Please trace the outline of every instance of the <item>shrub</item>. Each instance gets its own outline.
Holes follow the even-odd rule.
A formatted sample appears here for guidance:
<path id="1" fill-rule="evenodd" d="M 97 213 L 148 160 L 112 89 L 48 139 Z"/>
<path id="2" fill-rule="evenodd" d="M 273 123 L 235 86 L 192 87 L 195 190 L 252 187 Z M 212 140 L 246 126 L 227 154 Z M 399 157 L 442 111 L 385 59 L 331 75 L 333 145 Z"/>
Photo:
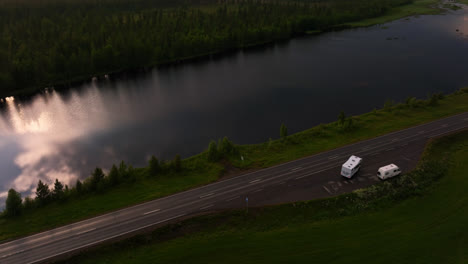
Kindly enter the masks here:
<path id="1" fill-rule="evenodd" d="M 114 163 L 109 173 L 108 178 L 109 176 L 109 181 L 110 185 L 114 186 L 118 184 L 119 182 L 119 172 L 115 164 Z"/>
<path id="2" fill-rule="evenodd" d="M 181 157 L 179 154 L 177 154 L 174 159 L 174 169 L 176 172 L 180 172 L 182 170 Z"/>
<path id="3" fill-rule="evenodd" d="M 218 150 L 217 151 L 217 146 L 216 142 L 212 140 L 209 144 L 208 149 L 208 160 L 214 162 L 218 161 L 219 157 Z"/>
<path id="4" fill-rule="evenodd" d="M 153 155 L 152 155 L 149 161 L 149 171 L 150 175 L 154 176 L 158 174 L 161 169 L 158 159 Z"/>
<path id="5" fill-rule="evenodd" d="M 288 135 L 288 131 L 287 128 L 284 123 L 280 126 L 280 137 L 284 140 L 286 140 Z"/>

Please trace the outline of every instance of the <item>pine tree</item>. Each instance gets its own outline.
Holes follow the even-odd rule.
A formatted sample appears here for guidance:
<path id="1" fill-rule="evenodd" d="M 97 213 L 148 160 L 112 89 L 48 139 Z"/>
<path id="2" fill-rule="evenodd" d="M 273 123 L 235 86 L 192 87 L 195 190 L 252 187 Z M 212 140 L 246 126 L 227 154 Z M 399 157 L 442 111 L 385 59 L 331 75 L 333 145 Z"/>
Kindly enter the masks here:
<path id="1" fill-rule="evenodd" d="M 64 191 L 64 187 L 62 183 L 57 179 L 55 180 L 54 186 L 53 195 L 55 199 L 61 199 L 63 197 Z"/>
<path id="2" fill-rule="evenodd" d="M 48 201 L 50 197 L 50 193 L 49 186 L 41 181 L 40 179 L 39 181 L 36 190 L 36 198 L 39 202 L 40 204 L 44 204 Z"/>
<path id="3" fill-rule="evenodd" d="M 21 194 L 13 189 L 8 190 L 8 195 L 6 201 L 6 214 L 9 216 L 15 216 L 21 214 L 22 204 Z"/>

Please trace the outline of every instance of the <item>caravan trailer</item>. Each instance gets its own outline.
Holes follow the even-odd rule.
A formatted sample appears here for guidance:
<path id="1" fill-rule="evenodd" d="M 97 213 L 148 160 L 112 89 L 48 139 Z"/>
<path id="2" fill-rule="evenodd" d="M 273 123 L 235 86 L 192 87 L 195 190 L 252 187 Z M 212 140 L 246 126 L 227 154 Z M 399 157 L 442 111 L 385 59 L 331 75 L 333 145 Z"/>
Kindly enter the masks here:
<path id="1" fill-rule="evenodd" d="M 396 176 L 400 174 L 401 172 L 400 168 L 394 164 L 389 164 L 389 165 L 382 167 L 378 169 L 377 176 L 382 180 Z"/>
<path id="2" fill-rule="evenodd" d="M 362 158 L 352 155 L 342 166 L 341 174 L 343 177 L 350 178 L 359 170 L 361 166 Z"/>

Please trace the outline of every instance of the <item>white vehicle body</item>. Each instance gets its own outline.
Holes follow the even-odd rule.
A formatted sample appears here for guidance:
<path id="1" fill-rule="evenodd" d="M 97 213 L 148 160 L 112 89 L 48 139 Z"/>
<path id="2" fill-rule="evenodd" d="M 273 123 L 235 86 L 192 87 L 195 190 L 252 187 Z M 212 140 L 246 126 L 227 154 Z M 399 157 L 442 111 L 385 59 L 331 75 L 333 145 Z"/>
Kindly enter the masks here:
<path id="1" fill-rule="evenodd" d="M 399 175 L 401 172 L 400 168 L 394 164 L 389 164 L 389 165 L 379 168 L 376 176 L 383 180 Z"/>
<path id="2" fill-rule="evenodd" d="M 342 165 L 341 174 L 343 177 L 350 178 L 359 170 L 361 166 L 362 158 L 353 155 Z"/>

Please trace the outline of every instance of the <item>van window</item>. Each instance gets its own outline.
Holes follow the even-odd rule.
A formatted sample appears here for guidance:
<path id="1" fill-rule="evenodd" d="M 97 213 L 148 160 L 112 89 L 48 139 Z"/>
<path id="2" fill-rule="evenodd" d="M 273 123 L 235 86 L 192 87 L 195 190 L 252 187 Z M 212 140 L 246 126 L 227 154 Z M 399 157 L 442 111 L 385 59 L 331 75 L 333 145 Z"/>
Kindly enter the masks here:
<path id="1" fill-rule="evenodd" d="M 379 170 L 377 173 L 377 175 L 381 175 Z"/>
<path id="2" fill-rule="evenodd" d="M 394 170 L 394 172 L 397 172 L 397 170 Z"/>
<path id="3" fill-rule="evenodd" d="M 385 175 L 389 175 L 389 172 L 386 172 Z"/>

